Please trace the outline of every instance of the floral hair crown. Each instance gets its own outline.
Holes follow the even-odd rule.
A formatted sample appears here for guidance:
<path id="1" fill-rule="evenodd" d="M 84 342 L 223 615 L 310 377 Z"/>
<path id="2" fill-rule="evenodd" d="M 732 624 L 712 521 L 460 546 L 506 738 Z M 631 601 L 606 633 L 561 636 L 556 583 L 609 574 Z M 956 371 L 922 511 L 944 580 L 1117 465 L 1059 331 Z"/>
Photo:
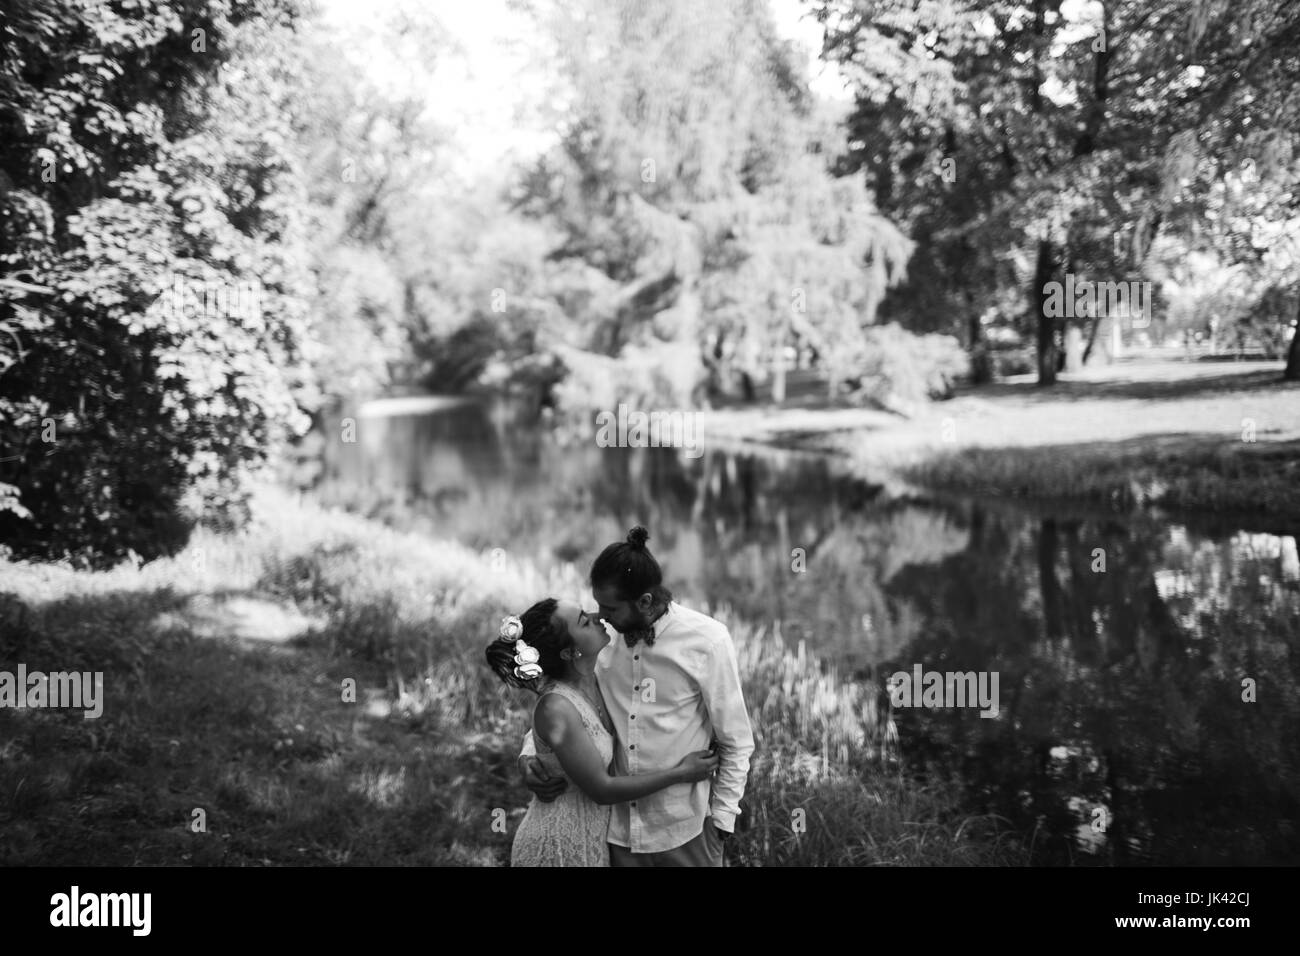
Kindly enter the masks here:
<path id="1" fill-rule="evenodd" d="M 501 639 L 515 641 L 514 667 L 513 672 L 515 677 L 522 680 L 532 680 L 540 676 L 543 672 L 539 663 L 540 655 L 539 651 L 525 642 L 522 638 L 523 626 L 521 621 L 516 615 L 503 618 L 499 633 Z"/>

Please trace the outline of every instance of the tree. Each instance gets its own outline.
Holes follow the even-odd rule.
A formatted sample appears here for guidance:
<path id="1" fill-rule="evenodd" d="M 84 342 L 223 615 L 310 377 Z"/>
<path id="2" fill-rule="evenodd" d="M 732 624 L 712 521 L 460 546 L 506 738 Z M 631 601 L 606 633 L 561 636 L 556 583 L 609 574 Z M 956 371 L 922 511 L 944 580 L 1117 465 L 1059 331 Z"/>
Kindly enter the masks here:
<path id="1" fill-rule="evenodd" d="M 1287 4 L 1119 0 L 1002 2 L 970 0 L 927 5 L 908 0 L 818 0 L 814 12 L 828 27 L 826 54 L 856 78 L 860 91 L 850 163 L 867 167 L 887 213 L 917 231 L 919 261 L 947 264 L 914 272 L 914 283 L 946 271 L 949 281 L 938 284 L 951 314 L 966 322 L 1007 275 L 988 261 L 1017 263 L 1016 279 L 1028 282 L 1028 323 L 1037 333 L 1040 384 L 1055 380 L 1058 330 L 1044 306 L 1045 286 L 1065 271 L 1119 280 L 1129 270 L 1139 271 L 1180 190 L 1189 161 L 1237 161 L 1245 135 L 1290 136 L 1296 124 L 1289 93 L 1300 41 L 1300 15 Z M 940 180 L 944 160 L 952 160 L 958 188 L 948 190 Z M 909 314 L 909 324 L 928 319 Z"/>
<path id="2" fill-rule="evenodd" d="M 557 225 L 563 239 L 551 257 L 584 271 L 592 294 L 576 340 L 565 344 L 650 369 L 649 377 L 665 385 L 657 401 L 690 401 L 710 366 L 717 380 L 736 367 L 755 377 L 783 367 L 786 350 L 801 344 L 827 358 L 860 338 L 887 286 L 899 278 L 911 247 L 897 229 L 876 211 L 862 183 L 835 177 L 829 167 L 839 134 L 822 120 L 790 49 L 777 38 L 765 2 L 735 0 L 705 8 L 680 0 L 534 5 L 533 10 L 554 40 L 568 104 L 557 119 L 561 142 L 526 178 L 518 206 L 526 213 Z"/>
<path id="3" fill-rule="evenodd" d="M 20 553 L 107 565 L 133 552 L 145 558 L 180 547 L 195 513 L 237 521 L 243 500 L 241 479 L 306 421 L 300 409 L 314 400 L 302 350 L 305 276 L 298 264 L 301 198 L 286 119 L 293 76 L 282 52 L 299 12 L 293 0 L 117 8 L 53 0 L 35 0 L 10 14 L 0 41 L 0 134 L 7 146 L 1 159 L 0 336 L 6 350 L 0 366 L 0 484 L 16 489 L 0 516 L 0 535 Z"/>

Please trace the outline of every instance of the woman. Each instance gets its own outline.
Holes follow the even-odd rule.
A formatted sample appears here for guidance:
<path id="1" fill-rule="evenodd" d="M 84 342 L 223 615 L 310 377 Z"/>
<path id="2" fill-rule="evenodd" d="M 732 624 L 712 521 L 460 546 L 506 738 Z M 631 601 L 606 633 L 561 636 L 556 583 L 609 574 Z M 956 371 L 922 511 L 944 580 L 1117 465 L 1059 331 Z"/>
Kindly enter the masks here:
<path id="1" fill-rule="evenodd" d="M 705 779 L 717 768 L 718 759 L 708 751 L 692 752 L 670 770 L 634 776 L 613 776 L 609 771 L 614 749 L 613 729 L 594 676 L 597 655 L 609 642 L 609 636 L 597 617 L 581 610 L 576 604 L 548 599 L 531 606 L 521 617 L 504 618 L 498 638 L 486 649 L 487 662 L 507 685 L 532 689 L 539 695 L 533 711 L 533 736 L 538 755 L 550 773 L 564 775 L 571 787 L 552 802 L 544 803 L 534 797 L 516 833 L 511 854 L 511 866 L 609 866 L 607 838 L 610 805 L 637 799 L 672 785 Z"/>

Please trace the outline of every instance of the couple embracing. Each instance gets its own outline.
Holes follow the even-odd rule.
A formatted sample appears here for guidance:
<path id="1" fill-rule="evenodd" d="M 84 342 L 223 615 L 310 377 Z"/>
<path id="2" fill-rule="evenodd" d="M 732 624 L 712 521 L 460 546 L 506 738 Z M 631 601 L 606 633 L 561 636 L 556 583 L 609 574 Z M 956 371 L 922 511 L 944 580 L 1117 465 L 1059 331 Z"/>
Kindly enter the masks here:
<path id="1" fill-rule="evenodd" d="M 733 832 L 755 742 L 742 695 L 735 647 L 724 624 L 676 603 L 662 583 L 661 568 L 646 547 L 647 531 L 637 526 L 624 541 L 607 546 L 591 566 L 590 582 L 598 613 L 588 613 L 575 604 L 548 599 L 503 622 L 499 637 L 486 649 L 487 662 L 506 684 L 534 691 L 533 725 L 519 758 L 525 782 L 534 797 L 515 835 L 511 857 L 512 866 L 723 866 L 725 842 Z M 619 634 L 612 643 L 606 625 Z"/>

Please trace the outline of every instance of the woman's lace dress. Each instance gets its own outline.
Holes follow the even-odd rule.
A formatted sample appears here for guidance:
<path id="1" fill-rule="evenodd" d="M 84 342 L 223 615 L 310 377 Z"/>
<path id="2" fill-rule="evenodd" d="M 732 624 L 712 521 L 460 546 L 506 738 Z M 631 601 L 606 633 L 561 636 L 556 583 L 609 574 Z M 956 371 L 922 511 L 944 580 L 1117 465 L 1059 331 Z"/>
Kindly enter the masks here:
<path id="1" fill-rule="evenodd" d="M 534 796 L 514 838 L 511 857 L 511 866 L 609 866 L 607 835 L 611 807 L 596 804 L 570 781 L 568 789 L 551 803 L 544 803 Z M 604 764 L 608 766 L 613 757 L 614 741 L 591 704 L 581 692 L 559 681 L 548 681 L 541 689 L 541 694 L 558 693 L 574 705 Z M 545 742 L 533 732 L 533 738 L 538 757 L 550 774 L 565 777 L 557 758 Z"/>

